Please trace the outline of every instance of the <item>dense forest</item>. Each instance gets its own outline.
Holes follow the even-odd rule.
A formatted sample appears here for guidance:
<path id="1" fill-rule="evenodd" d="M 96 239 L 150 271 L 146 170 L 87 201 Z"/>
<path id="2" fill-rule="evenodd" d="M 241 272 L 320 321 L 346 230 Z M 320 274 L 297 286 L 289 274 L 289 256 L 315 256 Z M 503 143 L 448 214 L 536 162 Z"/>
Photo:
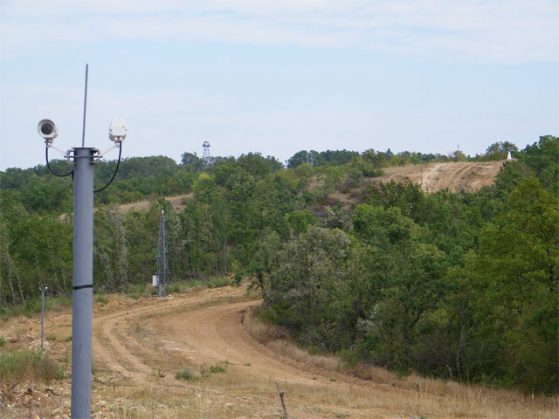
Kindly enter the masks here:
<path id="1" fill-rule="evenodd" d="M 94 267 L 96 292 L 125 291 L 135 284 L 148 284 L 154 269 L 160 208 L 167 213 L 171 282 L 223 275 L 250 278 L 263 294 L 262 317 L 289 329 L 298 343 L 315 351 L 336 352 L 347 360 L 374 363 L 405 373 L 414 370 L 427 375 L 520 388 L 529 391 L 550 393 L 558 391 L 559 137 L 547 136 L 521 150 L 506 142 L 492 144 L 484 155 L 471 158 L 458 151 L 451 156 L 405 152 L 299 151 L 284 164 L 273 158 L 257 154 L 214 158 L 210 163 L 189 152 L 184 153 L 180 164 L 167 157 L 128 158 L 122 162 L 115 184 L 96 196 Z M 38 284 L 47 285 L 54 295 L 70 295 L 71 286 L 72 194 L 71 179 L 52 177 L 44 165 L 29 169 L 8 169 L 0 174 L 0 315 L 14 305 L 33 304 L 39 293 Z M 496 160 L 505 158 L 510 150 L 515 158 L 504 165 L 493 186 L 474 192 L 453 193 L 446 191 L 428 194 L 413 184 L 375 183 L 368 181 L 390 166 L 441 161 Z M 155 203 L 148 212 L 121 212 L 116 204 L 148 198 Z M 103 162 L 96 167 L 96 184 L 102 185 L 110 176 L 117 162 Z M 184 210 L 175 212 L 164 196 L 186 194 Z M 62 172 L 67 162 L 54 161 L 53 166 Z"/>

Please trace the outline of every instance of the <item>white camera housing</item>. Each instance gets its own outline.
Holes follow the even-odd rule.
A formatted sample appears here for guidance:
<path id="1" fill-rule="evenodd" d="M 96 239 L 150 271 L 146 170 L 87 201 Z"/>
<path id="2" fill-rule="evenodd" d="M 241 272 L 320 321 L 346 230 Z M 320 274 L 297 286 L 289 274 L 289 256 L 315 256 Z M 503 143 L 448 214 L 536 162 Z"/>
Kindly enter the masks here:
<path id="1" fill-rule="evenodd" d="M 127 132 L 127 125 L 126 121 L 122 118 L 113 118 L 110 123 L 109 130 L 109 136 L 110 140 L 116 143 L 120 143 L 126 138 Z"/>
<path id="2" fill-rule="evenodd" d="M 38 124 L 38 132 L 40 136 L 44 139 L 47 144 L 51 144 L 58 134 L 57 126 L 56 126 L 55 122 L 49 119 L 42 119 Z"/>

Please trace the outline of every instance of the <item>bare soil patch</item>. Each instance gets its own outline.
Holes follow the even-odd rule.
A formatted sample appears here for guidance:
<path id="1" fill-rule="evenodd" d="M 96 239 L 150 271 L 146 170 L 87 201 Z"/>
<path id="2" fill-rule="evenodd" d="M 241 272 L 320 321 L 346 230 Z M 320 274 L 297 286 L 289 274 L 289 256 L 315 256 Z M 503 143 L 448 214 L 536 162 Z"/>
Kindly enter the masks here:
<path id="1" fill-rule="evenodd" d="M 466 191 L 473 192 L 480 190 L 484 186 L 489 186 L 493 184 L 496 176 L 504 163 L 504 161 L 492 161 L 488 162 L 456 162 L 409 165 L 398 167 L 391 167 L 383 169 L 385 175 L 372 179 L 373 183 L 381 182 L 386 183 L 391 181 L 403 183 L 408 182 L 419 185 L 425 192 L 432 193 L 440 191 L 445 189 L 454 192 Z"/>
<path id="2" fill-rule="evenodd" d="M 144 200 L 140 201 L 118 205 L 119 210 L 124 213 L 129 212 L 148 212 L 151 208 L 154 203 L 154 200 Z M 188 200 L 192 199 L 193 195 L 192 193 L 179 195 L 166 197 L 165 196 L 165 200 L 168 201 L 176 212 L 182 212 L 184 209 Z"/>

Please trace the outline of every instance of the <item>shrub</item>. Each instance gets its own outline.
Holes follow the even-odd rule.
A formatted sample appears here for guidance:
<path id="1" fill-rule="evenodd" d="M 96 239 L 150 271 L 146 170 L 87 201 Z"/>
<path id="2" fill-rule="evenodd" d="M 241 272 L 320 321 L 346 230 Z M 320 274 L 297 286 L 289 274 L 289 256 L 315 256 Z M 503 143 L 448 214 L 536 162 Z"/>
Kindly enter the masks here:
<path id="1" fill-rule="evenodd" d="M 203 286 L 203 283 L 198 279 L 195 279 L 187 281 L 186 286 L 189 288 L 198 288 Z"/>
<path id="2" fill-rule="evenodd" d="M 195 379 L 197 379 L 196 378 L 195 374 L 190 371 L 190 370 L 186 368 L 183 368 L 175 374 L 175 378 L 179 380 L 184 380 L 191 381 Z"/>
<path id="3" fill-rule="evenodd" d="M 231 281 L 228 278 L 222 277 L 219 278 L 213 278 L 208 280 L 206 284 L 208 289 L 209 288 L 216 288 L 223 287 L 231 285 Z"/>
<path id="4" fill-rule="evenodd" d="M 107 304 L 108 302 L 108 297 L 104 294 L 95 294 L 95 302 L 103 306 Z"/>
<path id="5" fill-rule="evenodd" d="M 207 371 L 207 372 L 211 374 L 215 374 L 225 372 L 225 368 L 217 364 L 210 366 Z"/>
<path id="6" fill-rule="evenodd" d="M 39 351 L 34 351 L 26 349 L 0 353 L 0 382 L 14 381 L 19 382 L 27 380 L 30 381 L 42 381 L 48 383 L 54 379 L 61 379 L 64 375 L 63 371 L 54 360 L 46 354 Z"/>
<path id="7" fill-rule="evenodd" d="M 235 286 L 239 287 L 241 285 L 243 278 L 243 277 L 242 273 L 237 271 L 235 274 L 233 282 Z"/>
<path id="8" fill-rule="evenodd" d="M 145 295 L 150 295 L 150 291 L 154 291 L 151 288 L 156 289 L 150 285 L 138 284 L 133 284 L 128 287 L 128 288 L 126 293 L 128 297 L 135 299 L 137 299 Z"/>
<path id="9" fill-rule="evenodd" d="M 182 289 L 179 283 L 175 282 L 174 282 L 167 286 L 167 294 L 178 294 L 182 292 Z"/>

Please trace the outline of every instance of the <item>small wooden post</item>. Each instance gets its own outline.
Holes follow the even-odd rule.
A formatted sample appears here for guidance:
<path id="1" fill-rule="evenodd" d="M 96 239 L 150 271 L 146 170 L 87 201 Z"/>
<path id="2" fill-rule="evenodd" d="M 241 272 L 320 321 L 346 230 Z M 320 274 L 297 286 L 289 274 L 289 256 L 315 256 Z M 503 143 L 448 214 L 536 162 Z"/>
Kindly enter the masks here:
<path id="1" fill-rule="evenodd" d="M 280 400 L 282 409 L 282 419 L 288 419 L 288 416 L 285 403 L 284 400 L 284 395 L 285 393 L 281 391 L 277 382 L 275 382 Z"/>

